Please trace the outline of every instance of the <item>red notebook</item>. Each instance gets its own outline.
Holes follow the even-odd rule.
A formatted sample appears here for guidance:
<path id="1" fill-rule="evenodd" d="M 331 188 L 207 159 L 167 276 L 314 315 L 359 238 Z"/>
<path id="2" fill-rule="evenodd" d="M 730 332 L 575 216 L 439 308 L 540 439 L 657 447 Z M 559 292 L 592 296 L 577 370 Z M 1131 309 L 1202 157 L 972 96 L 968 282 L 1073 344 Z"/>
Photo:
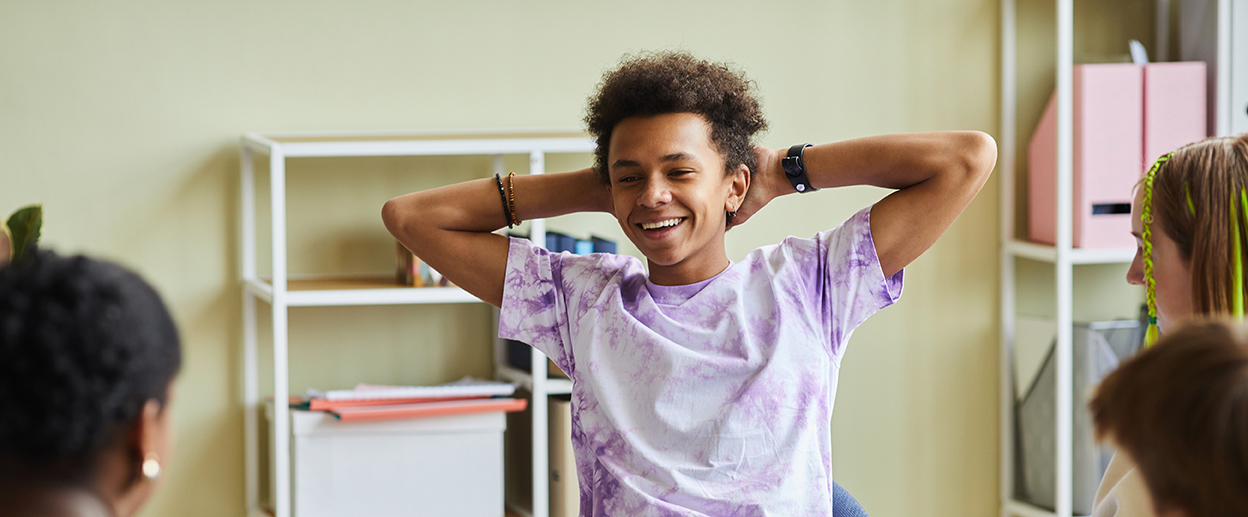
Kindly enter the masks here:
<path id="1" fill-rule="evenodd" d="M 342 422 L 359 422 L 447 416 L 499 411 L 506 412 L 523 411 L 527 406 L 527 399 L 500 398 L 498 399 L 478 399 L 419 403 L 395 405 L 380 405 L 349 407 L 338 407 L 329 412 Z"/>
<path id="2" fill-rule="evenodd" d="M 432 397 L 376 399 L 344 400 L 331 400 L 320 398 L 314 398 L 309 401 L 309 409 L 315 411 L 333 410 L 339 408 L 390 405 L 403 405 L 423 403 L 467 400 L 486 399 L 486 396 L 478 396 L 474 397 Z"/>

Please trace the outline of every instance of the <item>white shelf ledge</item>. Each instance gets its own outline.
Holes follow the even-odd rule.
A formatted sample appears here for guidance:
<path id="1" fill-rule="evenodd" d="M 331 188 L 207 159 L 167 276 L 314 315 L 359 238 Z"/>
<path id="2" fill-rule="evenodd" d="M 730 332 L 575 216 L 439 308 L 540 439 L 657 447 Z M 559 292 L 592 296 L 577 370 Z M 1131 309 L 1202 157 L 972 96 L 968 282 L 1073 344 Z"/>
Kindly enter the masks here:
<path id="1" fill-rule="evenodd" d="M 396 284 L 392 276 L 328 276 L 288 280 L 286 298 L 286 304 L 290 307 L 425 304 L 476 303 L 482 300 L 458 287 L 411 287 Z M 269 280 L 254 278 L 243 281 L 245 289 L 261 300 L 272 303 L 273 287 Z"/>
<path id="2" fill-rule="evenodd" d="M 516 383 L 528 390 L 533 392 L 533 379 L 530 373 L 505 365 L 499 365 L 497 368 L 497 376 L 504 381 Z M 550 395 L 570 394 L 572 391 L 572 382 L 570 379 L 554 377 L 556 378 L 546 378 L 546 385 L 545 394 Z"/>
<path id="3" fill-rule="evenodd" d="M 1124 264 L 1132 262 L 1136 253 L 1136 248 L 1072 248 L 1070 253 L 1072 264 Z M 1012 256 L 1021 257 L 1044 262 L 1057 262 L 1057 250 L 1054 246 L 1018 240 L 1012 240 L 1006 244 L 1006 249 Z"/>
<path id="4" fill-rule="evenodd" d="M 537 150 L 547 153 L 569 153 L 592 152 L 596 146 L 594 140 L 586 134 L 575 129 L 511 129 L 467 132 L 427 131 L 365 132 L 328 132 L 248 133 L 243 136 L 243 144 L 252 149 L 267 154 L 279 152 L 286 157 L 373 156 L 481 155 L 527 153 Z"/>

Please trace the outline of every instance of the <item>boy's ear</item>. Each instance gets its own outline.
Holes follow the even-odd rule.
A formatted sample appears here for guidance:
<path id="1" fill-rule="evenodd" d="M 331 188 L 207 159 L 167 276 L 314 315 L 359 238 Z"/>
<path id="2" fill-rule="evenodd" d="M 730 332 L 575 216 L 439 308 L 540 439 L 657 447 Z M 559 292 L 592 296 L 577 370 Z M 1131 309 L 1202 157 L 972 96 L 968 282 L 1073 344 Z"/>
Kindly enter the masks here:
<path id="1" fill-rule="evenodd" d="M 729 195 L 726 201 L 725 210 L 730 212 L 738 209 L 742 203 L 749 189 L 751 181 L 750 169 L 744 164 L 739 164 L 731 175 L 731 181 Z"/>

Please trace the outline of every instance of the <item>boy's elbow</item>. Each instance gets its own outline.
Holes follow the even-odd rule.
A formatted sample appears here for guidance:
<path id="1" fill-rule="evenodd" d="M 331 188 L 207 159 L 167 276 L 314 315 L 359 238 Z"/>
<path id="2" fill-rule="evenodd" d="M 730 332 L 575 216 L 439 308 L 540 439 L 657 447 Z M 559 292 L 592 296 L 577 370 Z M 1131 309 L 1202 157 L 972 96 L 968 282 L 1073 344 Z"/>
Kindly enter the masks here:
<path id="1" fill-rule="evenodd" d="M 395 198 L 388 201 L 383 205 L 381 213 L 382 220 L 386 228 L 393 236 L 402 241 L 406 235 L 406 229 L 411 227 L 410 220 L 413 215 L 409 211 L 404 209 L 404 204 L 400 198 Z"/>
<path id="2" fill-rule="evenodd" d="M 982 185 L 994 168 L 997 160 L 997 146 L 993 137 L 982 131 L 967 131 L 962 134 L 962 141 L 959 146 L 961 150 L 961 170 L 974 182 Z"/>

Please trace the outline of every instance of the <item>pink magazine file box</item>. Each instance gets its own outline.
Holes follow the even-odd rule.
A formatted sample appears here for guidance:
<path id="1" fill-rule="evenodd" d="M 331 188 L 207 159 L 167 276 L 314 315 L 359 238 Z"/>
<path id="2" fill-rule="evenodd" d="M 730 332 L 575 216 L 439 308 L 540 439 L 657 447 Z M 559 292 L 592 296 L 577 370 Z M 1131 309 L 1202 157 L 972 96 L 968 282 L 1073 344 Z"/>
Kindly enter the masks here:
<path id="1" fill-rule="evenodd" d="M 1134 240 L 1130 233 L 1130 208 L 1133 186 L 1141 174 L 1143 121 L 1143 75 L 1140 67 L 1133 64 L 1090 64 L 1075 66 L 1073 72 L 1073 246 L 1081 248 L 1109 248 L 1134 247 Z M 1055 245 L 1056 231 L 1056 94 L 1050 99 L 1032 137 L 1029 150 L 1029 232 L 1032 241 Z"/>
<path id="2" fill-rule="evenodd" d="M 1185 145 L 1202 140 L 1206 137 L 1206 66 L 1204 62 L 1174 62 L 1150 64 L 1144 68 L 1144 136 L 1143 175 L 1157 158 Z"/>

